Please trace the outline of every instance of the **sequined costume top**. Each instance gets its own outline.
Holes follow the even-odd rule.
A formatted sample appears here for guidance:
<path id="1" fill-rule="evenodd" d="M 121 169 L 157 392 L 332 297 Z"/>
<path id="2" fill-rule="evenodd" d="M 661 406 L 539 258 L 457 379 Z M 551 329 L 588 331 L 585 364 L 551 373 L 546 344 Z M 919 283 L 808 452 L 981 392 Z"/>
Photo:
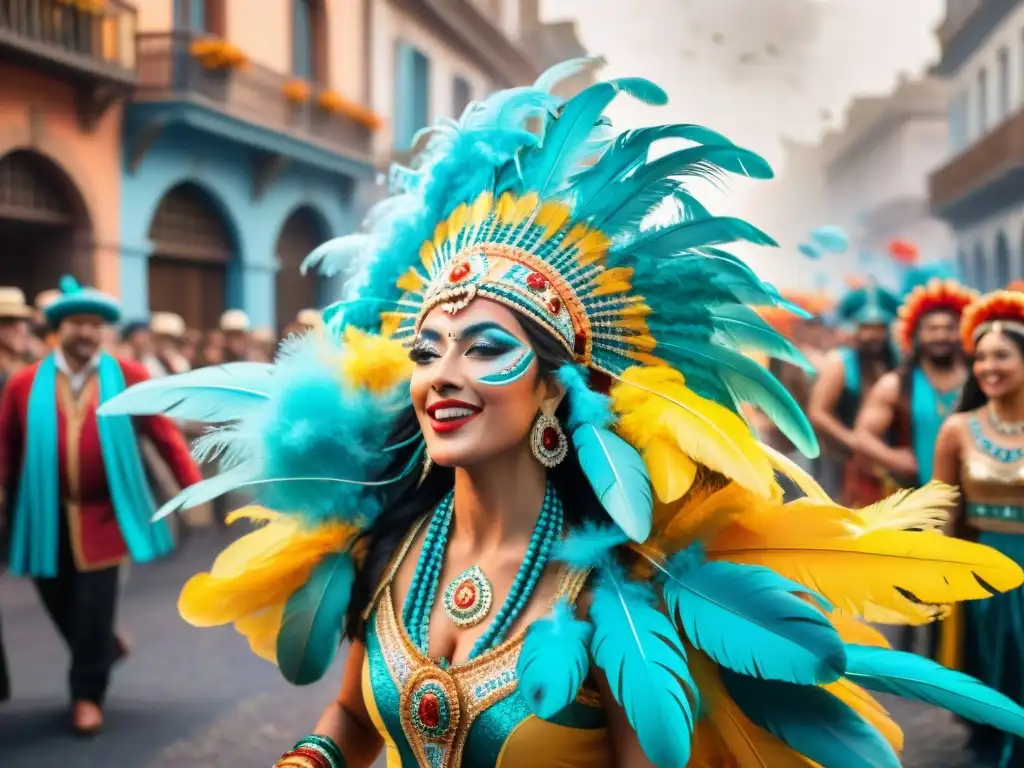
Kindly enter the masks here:
<path id="1" fill-rule="evenodd" d="M 414 529 L 380 586 L 366 632 L 366 659 L 363 667 L 362 687 L 366 708 L 384 741 L 387 768 L 458 768 L 506 768 L 528 765 L 532 768 L 604 768 L 612 765 L 603 709 L 598 694 L 584 686 L 574 702 L 550 722 L 532 715 L 518 688 L 516 666 L 526 632 L 522 630 L 491 651 L 444 670 L 415 647 L 401 623 L 401 612 L 395 604 L 391 583 L 418 529 Z M 586 580 L 586 573 L 564 571 L 557 594 L 575 602 Z"/>
<path id="2" fill-rule="evenodd" d="M 1008 447 L 1001 444 L 1000 439 L 986 427 L 980 412 L 970 415 L 968 427 L 969 441 L 961 460 L 961 486 L 969 523 L 976 528 L 1024 533 L 1024 446 Z"/>

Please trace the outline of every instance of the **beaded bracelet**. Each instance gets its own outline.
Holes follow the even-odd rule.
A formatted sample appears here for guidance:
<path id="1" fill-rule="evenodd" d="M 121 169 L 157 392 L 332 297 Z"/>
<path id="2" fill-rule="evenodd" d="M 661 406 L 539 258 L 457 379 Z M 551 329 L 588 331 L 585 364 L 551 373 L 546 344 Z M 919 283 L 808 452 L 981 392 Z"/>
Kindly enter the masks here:
<path id="1" fill-rule="evenodd" d="M 340 749 L 334 741 L 328 737 L 314 734 L 304 737 L 297 742 L 289 752 L 285 753 L 274 768 L 348 768 Z"/>

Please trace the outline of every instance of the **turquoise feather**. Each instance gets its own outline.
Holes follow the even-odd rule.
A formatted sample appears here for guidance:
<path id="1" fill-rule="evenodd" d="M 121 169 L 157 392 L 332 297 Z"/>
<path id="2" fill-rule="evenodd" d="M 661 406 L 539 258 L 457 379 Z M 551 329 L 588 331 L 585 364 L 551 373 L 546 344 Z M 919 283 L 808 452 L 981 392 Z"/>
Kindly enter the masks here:
<path id="1" fill-rule="evenodd" d="M 612 554 L 616 547 L 626 543 L 628 539 L 620 528 L 610 525 L 603 525 L 588 521 L 580 528 L 572 530 L 567 538 L 557 544 L 552 558 L 564 562 L 577 569 L 605 568 L 613 563 Z"/>
<path id="2" fill-rule="evenodd" d="M 817 606 L 801 598 L 808 593 L 807 588 L 781 576 L 767 568 L 709 561 L 687 569 L 684 557 L 672 557 L 664 571 L 664 597 L 669 614 L 694 646 L 703 651 L 716 663 L 742 674 L 808 685 L 833 682 L 840 677 L 845 666 L 844 644 L 835 629 Z"/>
<path id="3" fill-rule="evenodd" d="M 315 568 L 308 582 L 293 594 L 286 605 L 282 622 L 277 637 L 277 662 L 282 675 L 293 685 L 306 685 L 321 679 L 333 661 L 340 644 L 355 575 L 355 567 L 349 554 L 336 554 L 328 557 Z"/>
<path id="4" fill-rule="evenodd" d="M 656 608 L 656 596 L 649 585 L 629 581 L 616 565 L 600 572 L 594 587 L 590 615 L 594 630 L 591 646 L 591 654 L 595 662 L 604 672 L 615 700 L 622 706 L 647 758 L 659 768 L 676 768 L 687 765 L 690 755 L 690 743 L 694 725 L 694 712 L 697 707 L 697 691 L 688 667 L 687 656 L 681 640 L 668 618 Z"/>
<path id="5" fill-rule="evenodd" d="M 593 57 L 579 57 L 567 60 L 553 65 L 544 71 L 533 84 L 533 88 L 540 91 L 549 92 L 566 80 L 604 65 L 606 62 L 604 56 L 595 56 Z"/>
<path id="6" fill-rule="evenodd" d="M 188 509 L 201 505 L 239 488 L 256 477 L 255 467 L 245 464 L 221 472 L 213 477 L 201 481 L 183 489 L 174 497 L 162 505 L 153 516 L 152 521 L 156 522 L 177 511 Z"/>
<path id="7" fill-rule="evenodd" d="M 812 244 L 806 243 L 801 243 L 797 246 L 797 250 L 803 255 L 813 260 L 821 259 L 820 258 L 822 254 L 818 247 Z"/>
<path id="8" fill-rule="evenodd" d="M 653 498 L 649 476 L 640 454 L 629 444 L 607 429 L 598 428 L 590 424 L 584 424 L 573 431 L 573 441 L 581 467 L 592 488 L 611 518 L 631 540 L 643 542 L 650 536 L 653 514 Z"/>
<path id="9" fill-rule="evenodd" d="M 748 677 L 722 668 L 720 672 L 722 681 L 733 700 L 753 723 L 767 731 L 796 751 L 825 768 L 900 768 L 899 758 L 881 734 L 852 709 L 823 688 Z"/>
<path id="10" fill-rule="evenodd" d="M 1024 709 L 1007 697 L 969 676 L 947 668 L 915 654 L 886 649 L 851 644 L 846 647 L 847 663 L 845 676 L 851 681 L 869 690 L 890 694 L 927 703 L 950 711 L 959 717 L 984 725 L 988 725 L 1024 738 Z"/>
<path id="11" fill-rule="evenodd" d="M 819 227 L 812 231 L 811 236 L 814 242 L 822 248 L 832 253 L 841 254 L 847 250 L 848 246 L 848 238 L 845 232 L 840 228 L 835 226 L 827 225 Z"/>
<path id="12" fill-rule="evenodd" d="M 625 250 L 634 255 L 650 256 L 654 254 L 665 256 L 672 254 L 680 254 L 698 247 L 744 241 L 760 245 L 775 245 L 774 241 L 766 234 L 752 225 L 740 219 L 729 217 L 714 217 L 707 219 L 685 221 L 650 231 L 631 243 Z"/>
<path id="13" fill-rule="evenodd" d="M 650 103 L 663 103 L 667 99 L 663 90 L 651 82 L 641 78 L 623 78 L 592 85 L 566 103 L 557 119 L 553 121 L 544 138 L 539 153 L 530 156 L 530 161 L 523 169 L 522 180 L 525 187 L 536 190 L 542 198 L 556 191 L 580 159 L 580 147 L 594 128 L 597 120 L 619 92 L 626 92 Z"/>
<path id="14" fill-rule="evenodd" d="M 352 234 L 334 238 L 323 243 L 306 256 L 301 265 L 300 272 L 305 275 L 311 270 L 316 270 L 322 275 L 326 277 L 337 275 L 352 261 L 361 253 L 372 244 L 371 236 L 363 234 Z"/>
<path id="15" fill-rule="evenodd" d="M 590 665 L 588 650 L 594 627 L 588 622 L 577 619 L 568 603 L 563 598 L 555 604 L 551 616 L 534 621 L 527 631 L 517 665 L 519 688 L 533 713 L 543 719 L 550 719 L 570 705 L 575 699 L 589 671 Z"/>
<path id="16" fill-rule="evenodd" d="M 170 377 L 146 380 L 128 389 L 101 405 L 97 412 L 100 416 L 115 415 L 142 415 L 161 414 L 171 418 L 210 423 L 232 421 L 241 418 L 256 408 L 267 403 L 273 390 L 274 365 L 242 362 L 204 368 Z"/>
<path id="17" fill-rule="evenodd" d="M 756 312 L 744 305 L 736 304 L 716 308 L 712 313 L 713 326 L 738 349 L 756 350 L 776 359 L 788 362 L 812 373 L 814 369 L 802 352 L 761 318 Z"/>

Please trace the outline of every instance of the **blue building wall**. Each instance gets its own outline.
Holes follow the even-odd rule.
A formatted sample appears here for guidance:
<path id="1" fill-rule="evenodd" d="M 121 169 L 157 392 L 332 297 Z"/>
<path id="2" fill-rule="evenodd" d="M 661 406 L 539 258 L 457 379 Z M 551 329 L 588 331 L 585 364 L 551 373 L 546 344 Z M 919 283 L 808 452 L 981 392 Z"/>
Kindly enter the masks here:
<path id="1" fill-rule="evenodd" d="M 277 266 L 275 250 L 281 228 L 292 212 L 302 206 L 310 206 L 320 217 L 327 238 L 350 232 L 356 223 L 351 214 L 352 181 L 305 166 L 290 166 L 270 183 L 258 200 L 253 191 L 254 154 L 251 148 L 182 126 L 168 126 L 153 143 L 134 173 L 130 170 L 128 154 L 135 142 L 126 140 L 122 191 L 120 281 L 125 317 L 145 317 L 148 313 L 148 259 L 154 248 L 147 235 L 155 212 L 163 196 L 177 185 L 191 181 L 206 191 L 217 206 L 234 238 L 235 260 L 228 272 L 227 308 L 240 308 L 248 313 L 254 326 L 276 326 L 275 289 Z M 126 137 L 130 131 L 130 116 L 126 123 Z"/>

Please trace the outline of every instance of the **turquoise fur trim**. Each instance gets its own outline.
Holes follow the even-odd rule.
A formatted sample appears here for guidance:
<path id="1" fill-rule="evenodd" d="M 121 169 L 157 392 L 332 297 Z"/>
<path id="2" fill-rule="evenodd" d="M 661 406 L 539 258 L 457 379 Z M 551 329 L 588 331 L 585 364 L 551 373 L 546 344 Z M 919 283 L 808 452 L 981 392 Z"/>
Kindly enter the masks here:
<path id="1" fill-rule="evenodd" d="M 60 509 L 57 446 L 56 364 L 52 354 L 40 364 L 29 396 L 28 419 L 25 451 L 14 514 L 10 569 L 13 574 L 44 578 L 57 576 L 57 565 Z M 132 558 L 139 562 L 148 562 L 169 553 L 173 548 L 173 539 L 166 523 L 150 524 L 155 507 L 142 461 L 131 416 L 113 416 L 99 419 L 98 428 L 107 480 L 118 523 Z M 120 365 L 115 358 L 105 354 L 101 358 L 98 372 L 100 403 L 105 402 L 124 390 L 125 384 Z"/>

